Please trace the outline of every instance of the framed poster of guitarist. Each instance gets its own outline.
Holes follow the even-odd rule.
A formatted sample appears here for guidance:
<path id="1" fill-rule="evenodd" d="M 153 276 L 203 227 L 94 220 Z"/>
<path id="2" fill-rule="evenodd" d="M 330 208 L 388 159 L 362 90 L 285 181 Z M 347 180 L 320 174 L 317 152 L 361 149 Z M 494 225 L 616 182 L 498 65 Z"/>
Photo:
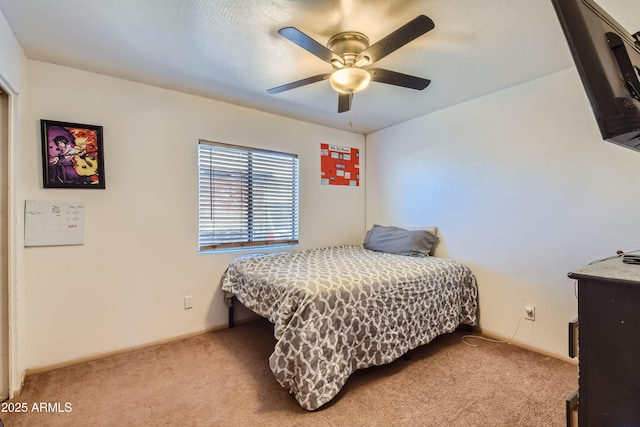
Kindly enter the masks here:
<path id="1" fill-rule="evenodd" d="M 43 159 L 43 188 L 70 188 L 105 189 L 104 163 L 103 152 L 103 131 L 102 126 L 90 125 L 57 121 L 42 119 L 41 124 Z"/>

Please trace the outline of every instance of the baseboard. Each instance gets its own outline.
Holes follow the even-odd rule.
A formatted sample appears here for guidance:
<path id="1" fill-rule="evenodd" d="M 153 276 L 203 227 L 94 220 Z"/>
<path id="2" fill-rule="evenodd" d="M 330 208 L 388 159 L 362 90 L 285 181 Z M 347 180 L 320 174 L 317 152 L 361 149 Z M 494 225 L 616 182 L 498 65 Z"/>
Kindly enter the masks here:
<path id="1" fill-rule="evenodd" d="M 21 377 L 20 383 L 19 387 L 12 389 L 9 394 L 9 399 L 16 399 L 20 396 L 22 389 L 23 389 L 26 376 L 26 372 L 22 372 Z"/>
<path id="2" fill-rule="evenodd" d="M 572 358 L 559 354 L 550 352 L 531 345 L 522 341 L 496 333 L 491 331 L 485 330 L 479 327 L 476 327 L 476 330 L 479 334 L 488 338 L 507 342 L 512 345 L 547 356 L 562 360 L 571 364 L 578 365 L 578 358 Z"/>
<path id="3" fill-rule="evenodd" d="M 23 378 L 21 389 L 24 384 L 24 380 L 26 376 L 50 371 L 62 368 L 92 361 L 147 348 L 182 340 L 193 337 L 206 334 L 218 330 L 227 329 L 227 325 L 220 325 L 181 335 L 134 346 L 111 351 L 98 353 L 66 361 L 34 368 L 30 368 L 26 369 Z M 245 319 L 234 321 L 236 326 L 255 321 L 256 317 L 251 317 Z"/>

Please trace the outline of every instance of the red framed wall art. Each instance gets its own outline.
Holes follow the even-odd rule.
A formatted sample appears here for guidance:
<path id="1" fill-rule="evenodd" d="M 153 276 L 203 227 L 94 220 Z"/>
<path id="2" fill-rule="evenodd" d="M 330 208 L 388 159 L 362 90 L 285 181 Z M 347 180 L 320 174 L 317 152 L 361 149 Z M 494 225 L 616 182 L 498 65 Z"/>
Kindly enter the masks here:
<path id="1" fill-rule="evenodd" d="M 359 160 L 359 149 L 355 148 L 339 146 L 325 143 L 321 143 L 321 181 L 322 185 L 332 185 L 359 186 L 360 177 Z"/>

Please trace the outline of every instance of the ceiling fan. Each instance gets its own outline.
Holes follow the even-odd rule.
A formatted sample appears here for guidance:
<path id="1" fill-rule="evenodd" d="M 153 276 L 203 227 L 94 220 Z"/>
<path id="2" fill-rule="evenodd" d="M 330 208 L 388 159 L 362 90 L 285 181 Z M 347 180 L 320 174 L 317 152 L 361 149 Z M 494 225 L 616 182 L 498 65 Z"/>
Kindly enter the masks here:
<path id="1" fill-rule="evenodd" d="M 330 64 L 333 68 L 333 72 L 316 75 L 283 85 L 268 89 L 268 93 L 275 94 L 309 84 L 329 79 L 332 87 L 338 92 L 338 113 L 351 110 L 353 94 L 362 90 L 372 81 L 418 90 L 422 90 L 430 84 L 430 80 L 389 70 L 370 67 L 376 62 L 420 36 L 433 29 L 435 25 L 431 19 L 424 15 L 420 15 L 372 45 L 369 45 L 369 40 L 364 34 L 352 31 L 339 33 L 330 38 L 326 47 L 294 27 L 287 27 L 280 29 L 278 33 L 297 45 Z"/>

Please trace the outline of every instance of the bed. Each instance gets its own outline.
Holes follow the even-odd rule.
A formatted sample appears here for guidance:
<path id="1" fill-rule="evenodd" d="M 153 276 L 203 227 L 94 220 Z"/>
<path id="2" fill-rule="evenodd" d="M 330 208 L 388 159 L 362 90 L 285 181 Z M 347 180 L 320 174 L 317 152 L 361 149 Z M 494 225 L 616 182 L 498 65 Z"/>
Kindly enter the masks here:
<path id="1" fill-rule="evenodd" d="M 269 360 L 270 367 L 279 383 L 293 394 L 300 405 L 310 411 L 317 409 L 335 397 L 353 372 L 367 367 L 389 363 L 412 349 L 429 342 L 439 335 L 452 332 L 460 325 L 477 325 L 477 289 L 475 277 L 467 267 L 455 260 L 426 256 L 408 256 L 376 251 L 353 245 L 269 254 L 245 255 L 232 261 L 222 279 L 222 288 L 229 297 L 233 296 L 248 308 L 273 323 L 277 342 Z"/>

